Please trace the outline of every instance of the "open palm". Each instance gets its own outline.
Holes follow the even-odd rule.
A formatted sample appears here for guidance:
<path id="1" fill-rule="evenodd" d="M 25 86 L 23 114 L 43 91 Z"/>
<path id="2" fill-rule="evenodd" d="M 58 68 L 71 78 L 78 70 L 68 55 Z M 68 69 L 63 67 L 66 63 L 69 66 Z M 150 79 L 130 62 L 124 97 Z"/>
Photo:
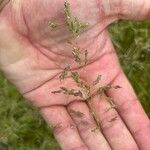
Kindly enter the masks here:
<path id="1" fill-rule="evenodd" d="M 136 17 L 144 2 L 137 1 L 135 2 L 128 0 L 113 0 L 110 2 L 107 1 L 83 0 L 70 1 L 73 16 L 77 16 L 81 21 L 89 23 L 89 27 L 77 38 L 74 38 L 65 25 L 64 10 L 64 0 L 42 0 L 44 1 L 37 0 L 19 1 L 15 0 L 9 2 L 2 11 L 0 17 L 0 29 L 1 33 L 0 38 L 0 67 L 10 81 L 15 84 L 21 93 L 35 106 L 39 108 L 41 113 L 47 122 L 54 127 L 54 134 L 63 150 L 94 149 L 100 149 L 135 150 L 139 149 L 148 150 L 150 143 L 150 127 L 149 120 L 143 110 L 130 84 L 126 78 L 120 66 L 114 49 L 106 29 L 108 25 L 119 18 L 144 19 L 150 15 L 150 4 L 145 0 L 147 4 L 141 13 L 141 16 Z M 91 103 L 101 123 L 101 131 L 91 132 L 97 125 L 91 115 L 87 104 L 80 99 L 73 96 L 68 96 L 61 94 L 52 94 L 51 91 L 57 90 L 63 86 L 71 88 L 77 88 L 72 79 L 68 77 L 66 80 L 60 82 L 59 77 L 63 70 L 70 64 L 72 70 L 77 70 L 84 81 L 91 83 L 96 79 L 97 75 L 102 75 L 101 86 L 109 84 L 119 85 L 123 88 L 116 90 L 110 90 L 105 94 L 112 97 L 117 106 L 117 110 L 109 109 L 111 107 L 105 96 L 93 98 Z M 88 50 L 88 63 L 84 71 L 76 64 L 72 55 L 72 46 L 66 42 L 69 40 L 84 49 Z M 48 28 L 48 21 L 55 21 L 61 25 L 54 29 Z M 85 115 L 81 117 L 72 113 L 74 111 L 81 112 Z"/>

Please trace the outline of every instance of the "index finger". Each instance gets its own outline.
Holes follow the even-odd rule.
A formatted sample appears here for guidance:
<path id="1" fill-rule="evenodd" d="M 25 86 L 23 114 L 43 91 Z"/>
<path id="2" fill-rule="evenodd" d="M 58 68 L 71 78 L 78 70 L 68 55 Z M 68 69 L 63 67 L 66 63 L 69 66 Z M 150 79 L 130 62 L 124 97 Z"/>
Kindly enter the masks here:
<path id="1" fill-rule="evenodd" d="M 135 139 L 140 149 L 145 150 L 149 150 L 150 142 L 150 123 L 149 119 L 143 109 L 133 89 L 131 85 L 127 79 L 123 72 L 121 72 L 116 78 L 113 82 L 112 84 L 121 86 L 123 88 L 121 88 L 117 90 L 110 90 L 107 94 L 113 98 L 115 103 L 117 106 L 118 111 L 120 115 L 124 121 L 131 133 Z"/>

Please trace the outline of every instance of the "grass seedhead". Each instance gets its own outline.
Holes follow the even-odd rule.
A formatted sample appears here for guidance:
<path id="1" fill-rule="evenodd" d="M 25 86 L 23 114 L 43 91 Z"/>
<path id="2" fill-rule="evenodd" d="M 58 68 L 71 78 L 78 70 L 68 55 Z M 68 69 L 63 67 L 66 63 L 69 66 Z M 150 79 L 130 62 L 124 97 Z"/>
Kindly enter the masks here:
<path id="1" fill-rule="evenodd" d="M 65 95 L 77 97 L 84 101 L 88 106 L 90 110 L 90 112 L 95 120 L 97 127 L 93 130 L 91 131 L 93 132 L 100 128 L 100 122 L 97 116 L 97 115 L 93 109 L 93 108 L 90 103 L 91 100 L 96 96 L 100 96 L 105 95 L 106 92 L 111 89 L 117 89 L 122 88 L 118 85 L 114 86 L 111 84 L 109 84 L 105 86 L 101 86 L 97 88 L 95 87 L 100 83 L 101 79 L 101 75 L 98 75 L 95 81 L 92 81 L 94 82 L 90 84 L 85 81 L 82 80 L 80 76 L 78 71 L 71 71 L 71 67 L 69 66 L 65 68 L 59 77 L 60 81 L 65 79 L 70 76 L 68 76 L 68 74 L 70 75 L 71 74 L 71 77 L 76 84 L 79 89 L 70 89 L 67 87 L 60 87 L 60 90 L 51 92 L 54 94 L 65 94 Z M 77 17 L 72 16 L 70 5 L 68 1 L 66 0 L 65 1 L 64 8 L 64 12 L 66 24 L 69 30 L 74 36 L 78 37 L 81 31 L 87 27 L 89 25 L 86 23 L 84 23 L 80 21 Z M 73 43 L 69 40 L 70 41 L 66 42 L 72 46 L 72 53 L 74 60 L 79 66 L 81 68 L 86 68 L 86 67 L 88 63 L 88 51 L 80 48 L 78 45 Z M 106 97 L 111 106 L 108 111 L 113 108 L 116 108 L 115 104 L 113 103 L 113 99 L 110 97 Z M 83 117 L 84 114 L 78 111 L 71 110 L 71 113 L 78 117 Z M 50 27 L 52 28 L 56 28 L 57 26 L 58 25 L 54 23 L 50 23 Z M 109 121 L 111 122 L 117 119 L 116 118 L 116 117 Z M 91 91 L 92 88 L 96 91 L 92 92 Z"/>
<path id="2" fill-rule="evenodd" d="M 113 121 L 117 120 L 118 117 L 117 116 L 113 117 L 113 118 L 108 121 L 110 122 L 115 122 Z"/>
<path id="3" fill-rule="evenodd" d="M 80 50 L 82 49 L 78 46 L 74 44 L 69 41 L 67 43 L 71 45 L 73 47 L 72 54 L 76 63 L 81 67 L 85 67 L 88 63 L 88 51 L 86 50 Z"/>
<path id="4" fill-rule="evenodd" d="M 54 29 L 58 27 L 60 25 L 58 23 L 49 21 L 48 26 L 49 28 L 53 30 Z"/>
<path id="5" fill-rule="evenodd" d="M 79 63 L 77 64 L 81 65 L 81 52 L 79 47 L 73 47 L 72 53 L 76 63 Z"/>
<path id="6" fill-rule="evenodd" d="M 88 51 L 86 49 L 84 54 L 85 58 L 84 65 L 85 67 L 88 63 Z"/>
<path id="7" fill-rule="evenodd" d="M 110 97 L 106 97 L 106 98 L 110 105 L 110 109 L 109 107 L 106 111 L 107 112 L 112 109 L 116 109 L 117 107 L 113 101 L 114 100 Z"/>
<path id="8" fill-rule="evenodd" d="M 70 113 L 76 117 L 80 118 L 84 117 L 84 113 L 80 112 L 81 111 L 77 111 L 70 109 L 72 110 L 69 110 Z"/>
<path id="9" fill-rule="evenodd" d="M 64 13 L 66 18 L 70 19 L 71 18 L 71 14 L 70 3 L 66 0 L 65 0 L 64 7 Z"/>
<path id="10" fill-rule="evenodd" d="M 50 93 L 54 94 L 58 94 L 62 92 L 62 90 L 56 90 L 58 91 L 53 91 Z"/>
<path id="11" fill-rule="evenodd" d="M 92 110 L 91 105 L 88 104 L 90 109 L 91 109 L 91 113 L 96 123 L 96 129 L 95 127 L 92 131 L 91 129 L 91 132 L 95 132 L 96 130 L 100 130 L 100 122 L 96 113 Z"/>
<path id="12" fill-rule="evenodd" d="M 78 72 L 72 72 L 71 75 L 73 80 L 77 83 L 81 82 L 80 81 L 80 76 Z"/>
<path id="13" fill-rule="evenodd" d="M 81 91 L 80 90 L 70 89 L 70 90 L 65 87 L 60 87 L 60 90 L 50 92 L 53 94 L 58 94 L 62 93 L 66 95 L 72 95 L 76 97 L 78 96 L 82 98 L 83 98 L 83 95 Z"/>
<path id="14" fill-rule="evenodd" d="M 103 76 L 99 75 L 98 75 L 95 81 L 93 81 L 93 86 L 95 86 L 100 83 L 101 77 Z"/>
<path id="15" fill-rule="evenodd" d="M 65 68 L 59 77 L 60 81 L 64 80 L 68 75 L 68 73 L 71 69 L 69 65 L 68 67 Z"/>
<path id="16" fill-rule="evenodd" d="M 69 91 L 69 95 L 74 95 L 72 96 L 83 98 L 83 95 L 81 91 L 79 90 L 72 89 Z"/>
<path id="17" fill-rule="evenodd" d="M 76 17 L 73 17 L 71 12 L 70 3 L 66 0 L 65 0 L 64 9 L 65 20 L 68 28 L 71 33 L 76 37 L 78 37 L 81 31 L 88 27 L 90 25 L 87 23 L 85 23 L 81 21 Z"/>
<path id="18" fill-rule="evenodd" d="M 112 87 L 115 89 L 118 89 L 123 88 L 121 86 L 117 85 Z"/>

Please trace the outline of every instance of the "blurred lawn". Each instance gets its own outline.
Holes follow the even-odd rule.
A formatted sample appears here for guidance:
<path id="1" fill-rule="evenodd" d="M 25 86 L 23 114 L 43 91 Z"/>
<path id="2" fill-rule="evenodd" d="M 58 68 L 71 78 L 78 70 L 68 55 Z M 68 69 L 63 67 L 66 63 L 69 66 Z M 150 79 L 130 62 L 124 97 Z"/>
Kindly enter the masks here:
<path id="1" fill-rule="evenodd" d="M 35 110 L 29 106 L 23 99 L 22 97 L 13 86 L 9 84 L 2 74 L 0 72 L 0 150 L 8 150 L 8 146 L 10 150 L 58 150 L 60 149 L 55 140 L 50 130 Z M 114 43 L 118 53 L 123 67 L 127 75 L 135 89 L 147 114 L 150 116 L 150 87 L 149 89 L 150 83 L 150 22 L 141 22 L 143 23 L 136 22 L 120 21 L 113 24 L 110 28 L 110 32 Z"/>

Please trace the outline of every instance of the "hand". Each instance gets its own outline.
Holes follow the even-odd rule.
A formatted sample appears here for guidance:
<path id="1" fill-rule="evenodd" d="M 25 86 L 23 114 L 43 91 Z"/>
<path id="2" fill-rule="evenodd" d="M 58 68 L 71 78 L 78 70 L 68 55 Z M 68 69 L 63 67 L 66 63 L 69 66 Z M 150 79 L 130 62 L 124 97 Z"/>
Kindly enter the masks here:
<path id="1" fill-rule="evenodd" d="M 89 23 L 90 25 L 88 29 L 84 31 L 79 38 L 74 39 L 64 24 L 63 10 L 64 8 L 64 0 L 38 0 L 18 1 L 14 0 L 9 2 L 2 10 L 0 16 L 0 69 L 5 73 L 7 77 L 30 102 L 35 106 L 39 108 L 40 112 L 50 126 L 51 124 L 54 128 L 54 135 L 63 150 L 93 149 L 98 150 L 108 150 L 112 149 L 117 150 L 148 150 L 150 143 L 150 123 L 148 118 L 142 108 L 135 93 L 120 66 L 115 51 L 106 28 L 109 24 L 118 19 L 129 19 L 142 20 L 150 17 L 150 4 L 149 0 L 135 0 L 113 0 L 109 1 L 105 0 L 82 0 L 70 1 L 73 16 L 77 16 L 81 20 Z M 59 76 L 63 70 L 68 64 L 79 72 L 83 79 L 90 83 L 96 79 L 97 75 L 102 75 L 101 86 L 106 85 L 110 83 L 114 85 L 118 85 L 123 88 L 116 90 L 111 89 L 104 95 L 100 97 L 97 96 L 92 99 L 91 104 L 101 123 L 101 131 L 90 132 L 96 128 L 96 123 L 93 118 L 86 103 L 78 99 L 61 94 L 54 95 L 50 92 L 57 90 L 62 86 L 76 88 L 76 86 L 70 77 L 60 83 Z M 71 53 L 72 50 L 69 44 L 67 44 L 67 40 L 77 43 L 81 47 L 88 50 L 88 64 L 85 72 L 77 66 Z M 48 22 L 52 20 L 57 21 L 62 25 L 56 29 L 52 30 L 48 28 Z M 108 109 L 111 107 L 109 103 L 106 99 L 106 95 L 112 97 L 118 109 Z M 80 117 L 71 112 L 76 111 L 82 112 L 84 116 Z"/>

